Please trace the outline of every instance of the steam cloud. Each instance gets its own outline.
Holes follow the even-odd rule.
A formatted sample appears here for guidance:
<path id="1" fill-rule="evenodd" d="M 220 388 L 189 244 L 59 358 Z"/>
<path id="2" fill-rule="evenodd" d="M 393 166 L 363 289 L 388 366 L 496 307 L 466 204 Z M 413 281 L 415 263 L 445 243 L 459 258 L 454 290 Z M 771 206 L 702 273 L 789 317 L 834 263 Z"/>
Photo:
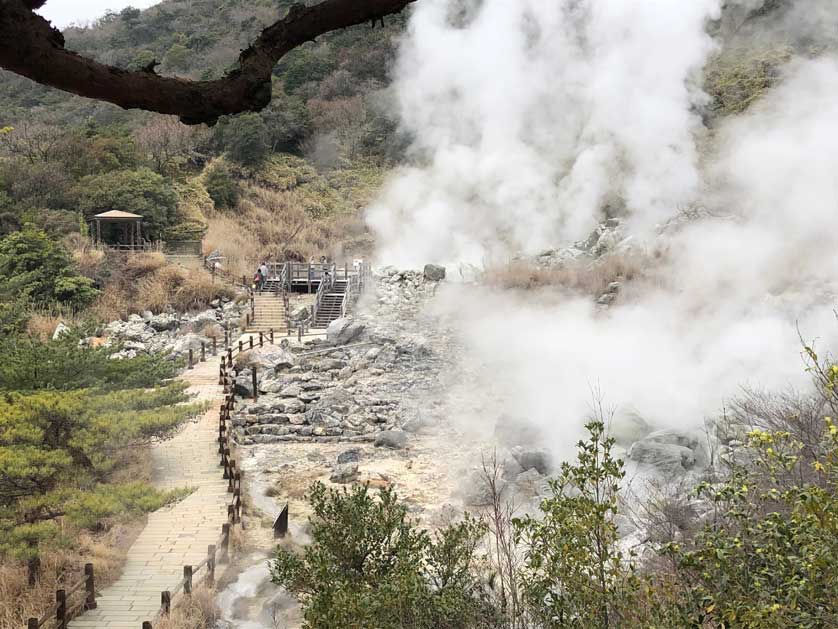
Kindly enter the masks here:
<path id="1" fill-rule="evenodd" d="M 727 121 L 709 137 L 698 114 L 708 98 L 699 90 L 701 68 L 717 45 L 707 33 L 707 22 L 721 17 L 719 0 L 494 0 L 456 5 L 444 0 L 424 0 L 416 6 L 399 58 L 395 86 L 402 122 L 413 137 L 413 166 L 402 168 L 369 211 L 368 218 L 379 239 L 379 260 L 415 267 L 426 262 L 483 263 L 519 252 L 532 253 L 584 237 L 610 207 L 624 215 L 641 242 L 652 243 L 654 227 L 688 204 L 700 204 L 727 218 L 698 220 L 665 238 L 668 252 L 655 280 L 606 311 L 596 309 L 590 298 L 495 293 L 482 289 L 480 306 L 469 309 L 461 287 L 447 287 L 436 306 L 457 316 L 471 358 L 487 367 L 488 383 L 501 401 L 496 411 L 530 418 L 546 429 L 556 449 L 566 452 L 590 402 L 590 386 L 600 385 L 610 403 L 633 408 L 657 426 L 695 427 L 747 382 L 774 388 L 804 384 L 796 322 L 807 337 L 819 335 L 822 346 L 838 341 L 833 311 L 838 263 L 838 143 L 838 59 L 795 60 L 785 68 L 784 80 L 745 115 Z M 784 33 L 801 24 L 784 24 Z"/>

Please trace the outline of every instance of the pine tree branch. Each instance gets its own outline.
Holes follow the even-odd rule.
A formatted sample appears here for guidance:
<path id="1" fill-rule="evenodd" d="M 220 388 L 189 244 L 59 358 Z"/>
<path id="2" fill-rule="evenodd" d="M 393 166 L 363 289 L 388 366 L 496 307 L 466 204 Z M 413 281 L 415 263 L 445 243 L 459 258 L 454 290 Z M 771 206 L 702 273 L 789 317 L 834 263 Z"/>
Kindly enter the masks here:
<path id="1" fill-rule="evenodd" d="M 30 10 L 39 3 L 31 0 L 0 0 L 0 66 L 37 82 L 89 98 L 110 102 L 125 108 L 136 108 L 179 116 L 186 124 L 213 123 L 222 115 L 261 110 L 270 102 L 272 71 L 278 60 L 295 48 L 327 32 L 377 20 L 400 11 L 415 0 L 326 0 L 314 6 L 293 5 L 286 16 L 264 30 L 252 45 L 241 53 L 237 67 L 221 79 L 206 81 L 193 81 L 172 77 L 160 77 L 152 71 L 129 71 L 97 62 L 66 49 L 62 34 L 45 19 Z"/>

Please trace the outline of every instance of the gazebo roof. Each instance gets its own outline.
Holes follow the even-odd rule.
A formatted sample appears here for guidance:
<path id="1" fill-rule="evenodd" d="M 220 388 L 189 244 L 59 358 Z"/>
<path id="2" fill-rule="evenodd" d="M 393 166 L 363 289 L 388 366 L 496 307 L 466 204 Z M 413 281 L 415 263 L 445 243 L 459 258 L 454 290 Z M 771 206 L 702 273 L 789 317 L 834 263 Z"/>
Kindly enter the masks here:
<path id="1" fill-rule="evenodd" d="M 143 217 L 139 215 L 128 212 L 116 210 L 113 210 L 98 214 L 94 216 L 95 219 L 116 220 L 122 219 L 125 220 L 142 219 Z"/>

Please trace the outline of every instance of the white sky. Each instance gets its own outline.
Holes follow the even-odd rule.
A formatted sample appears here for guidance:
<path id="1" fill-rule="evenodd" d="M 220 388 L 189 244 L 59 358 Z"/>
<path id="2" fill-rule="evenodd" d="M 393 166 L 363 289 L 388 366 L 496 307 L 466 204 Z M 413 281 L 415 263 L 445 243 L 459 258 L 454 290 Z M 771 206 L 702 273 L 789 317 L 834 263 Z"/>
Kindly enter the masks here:
<path id="1" fill-rule="evenodd" d="M 104 15 L 107 10 L 118 12 L 129 5 L 139 8 L 146 8 L 159 2 L 159 0 L 48 0 L 38 12 L 53 23 L 57 27 L 62 29 L 71 24 L 83 25 Z"/>

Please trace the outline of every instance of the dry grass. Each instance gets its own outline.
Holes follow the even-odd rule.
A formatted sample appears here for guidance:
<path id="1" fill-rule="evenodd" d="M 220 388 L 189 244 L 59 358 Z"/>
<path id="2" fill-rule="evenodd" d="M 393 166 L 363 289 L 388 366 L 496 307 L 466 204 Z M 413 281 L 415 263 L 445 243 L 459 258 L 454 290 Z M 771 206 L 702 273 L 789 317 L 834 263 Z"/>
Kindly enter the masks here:
<path id="1" fill-rule="evenodd" d="M 505 266 L 490 267 L 484 274 L 483 279 L 487 284 L 505 289 L 520 289 L 529 290 L 550 286 L 565 288 L 572 291 L 590 295 L 601 295 L 612 282 L 629 282 L 647 278 L 653 263 L 649 256 L 637 253 L 630 254 L 616 254 L 605 256 L 595 261 L 585 260 L 569 262 L 562 266 L 550 267 L 542 267 L 527 261 L 514 261 Z"/>
<path id="2" fill-rule="evenodd" d="M 209 629 L 215 626 L 220 617 L 220 611 L 215 602 L 216 591 L 202 585 L 194 588 L 191 596 L 181 596 L 168 617 L 163 617 L 153 624 L 156 629 Z"/>
<path id="3" fill-rule="evenodd" d="M 35 313 L 28 319 L 26 328 L 29 335 L 45 341 L 51 338 L 58 325 L 62 320 L 62 317 L 58 315 L 42 313 Z"/>
<path id="4" fill-rule="evenodd" d="M 305 261 L 325 255 L 335 260 L 359 251 L 358 246 L 369 246 L 369 238 L 359 213 L 315 216 L 306 211 L 306 200 L 299 191 L 272 190 L 250 185 L 244 187 L 242 197 L 235 211 L 230 213 L 212 212 L 208 214 L 209 229 L 204 240 L 204 254 L 218 249 L 225 257 L 224 268 L 236 277 L 244 276 L 249 279 L 260 262 L 265 259 Z"/>
<path id="5" fill-rule="evenodd" d="M 123 273 L 107 284 L 92 307 L 93 314 L 102 321 L 123 318 L 130 314 L 144 311 L 161 312 L 170 307 L 182 312 L 206 309 L 214 299 L 222 297 L 232 298 L 237 295 L 230 286 L 219 280 L 214 280 L 210 274 L 203 269 L 187 270 L 177 266 L 167 264 L 161 255 L 162 261 L 153 257 L 136 256 L 122 269 Z"/>

